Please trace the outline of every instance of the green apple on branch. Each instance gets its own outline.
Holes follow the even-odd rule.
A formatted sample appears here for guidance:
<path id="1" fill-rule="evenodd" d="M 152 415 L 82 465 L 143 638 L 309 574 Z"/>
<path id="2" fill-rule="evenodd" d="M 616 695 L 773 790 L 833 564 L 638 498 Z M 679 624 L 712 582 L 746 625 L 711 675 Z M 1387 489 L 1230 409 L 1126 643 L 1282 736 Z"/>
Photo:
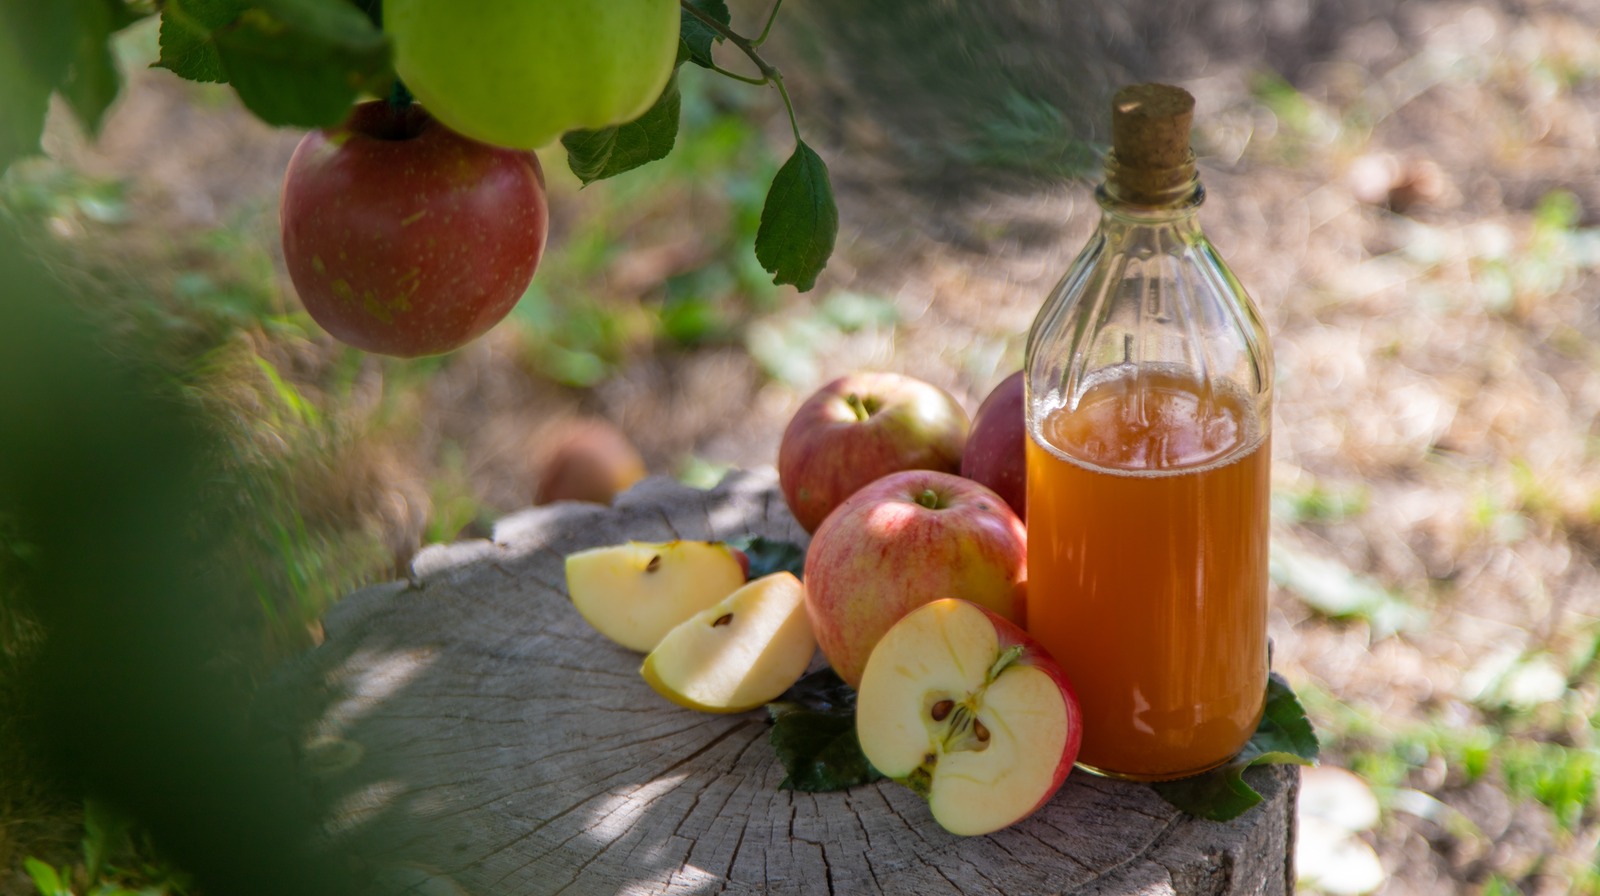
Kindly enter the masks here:
<path id="1" fill-rule="evenodd" d="M 92 135 L 121 89 L 121 77 L 109 44 L 113 34 L 155 13 L 160 17 L 158 66 L 192 81 L 229 84 L 250 113 L 271 126 L 322 129 L 335 136 L 362 97 L 392 97 L 401 106 L 413 95 L 399 84 L 405 78 L 434 118 L 479 141 L 522 150 L 561 138 L 572 170 L 585 182 L 611 177 L 668 155 L 679 136 L 679 71 L 685 61 L 712 73 L 776 90 L 789 117 L 795 145 L 768 188 L 755 243 L 756 258 L 778 283 L 811 290 L 833 251 L 839 217 L 825 162 L 803 139 L 783 75 L 761 53 L 783 0 L 774 0 L 754 38 L 734 30 L 725 0 L 547 0 L 494 3 L 472 0 L 164 0 L 97 0 L 75 3 L 15 3 L 0 5 L 0 33 L 16 52 L 0 53 L 0 76 L 17 88 L 0 107 L 0 173 L 18 158 L 37 153 L 52 95 L 60 96 Z M 383 295 L 391 284 L 344 279 L 352 294 Z M 441 304 L 452 297 L 442 293 L 417 298 Z"/>
<path id="2" fill-rule="evenodd" d="M 505 147 L 538 149 L 571 130 L 604 128 L 635 120 L 655 103 L 673 73 L 680 45 L 680 10 L 675 0 L 605 0 L 596 3 L 561 0 L 384 0 L 383 27 L 394 45 L 394 68 L 417 99 L 450 128 L 476 140 Z"/>

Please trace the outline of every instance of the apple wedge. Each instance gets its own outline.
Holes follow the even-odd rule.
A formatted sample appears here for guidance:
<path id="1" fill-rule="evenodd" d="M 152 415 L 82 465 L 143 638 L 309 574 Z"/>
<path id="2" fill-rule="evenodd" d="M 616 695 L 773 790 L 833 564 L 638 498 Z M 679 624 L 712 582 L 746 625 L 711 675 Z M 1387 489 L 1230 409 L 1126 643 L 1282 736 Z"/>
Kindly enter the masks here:
<path id="1" fill-rule="evenodd" d="M 749 710 L 776 699 L 803 675 L 817 649 L 804 604 L 804 589 L 798 578 L 784 571 L 757 578 L 712 607 L 697 614 L 670 631 L 644 660 L 640 674 L 656 691 L 679 705 L 706 712 L 729 713 Z"/>
<path id="2" fill-rule="evenodd" d="M 748 561 L 743 553 L 721 542 L 679 540 L 668 542 L 633 542 L 584 550 L 568 555 L 564 564 L 568 591 L 574 607 L 593 628 L 623 647 L 642 652 L 650 652 L 673 627 L 738 590 L 746 581 Z"/>
<path id="3" fill-rule="evenodd" d="M 1042 807 L 1060 788 L 1077 757 L 1081 736 L 1081 717 L 1075 694 L 1059 665 L 1020 628 L 997 615 L 967 601 L 945 599 L 926 604 L 903 617 L 879 640 L 868 661 L 858 690 L 857 733 L 865 756 L 875 768 L 927 798 L 933 819 L 957 835 L 981 835 L 1011 825 Z"/>

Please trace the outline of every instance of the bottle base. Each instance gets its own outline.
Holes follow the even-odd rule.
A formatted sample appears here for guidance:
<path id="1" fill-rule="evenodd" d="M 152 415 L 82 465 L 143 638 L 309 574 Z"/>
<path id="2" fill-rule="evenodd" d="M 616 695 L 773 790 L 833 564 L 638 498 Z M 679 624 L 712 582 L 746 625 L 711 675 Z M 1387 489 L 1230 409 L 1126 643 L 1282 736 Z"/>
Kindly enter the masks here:
<path id="1" fill-rule="evenodd" d="M 1193 769 L 1171 772 L 1153 773 L 1131 772 L 1094 766 L 1080 761 L 1075 764 L 1075 768 L 1098 777 L 1141 783 L 1157 783 L 1196 776 L 1220 768 L 1234 759 L 1237 754 L 1232 754 L 1214 762 Z"/>

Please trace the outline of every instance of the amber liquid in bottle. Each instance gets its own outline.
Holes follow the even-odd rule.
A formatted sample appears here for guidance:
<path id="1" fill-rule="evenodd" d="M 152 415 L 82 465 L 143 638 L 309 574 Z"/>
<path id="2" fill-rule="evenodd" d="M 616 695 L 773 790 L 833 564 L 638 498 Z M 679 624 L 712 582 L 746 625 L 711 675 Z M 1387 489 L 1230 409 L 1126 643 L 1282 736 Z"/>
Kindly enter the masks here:
<path id="1" fill-rule="evenodd" d="M 1059 408 L 1043 416 L 1027 447 L 1030 589 L 1049 583 L 1047 594 L 1032 591 L 1027 626 L 1064 664 L 1075 685 L 1086 720 L 1079 760 L 1090 768 L 1130 777 L 1169 778 L 1202 771 L 1225 762 L 1247 741 L 1261 717 L 1267 665 L 1265 622 L 1269 445 L 1247 400 L 1211 391 L 1181 373 L 1145 369 L 1092 384 L 1075 409 Z"/>
<path id="2" fill-rule="evenodd" d="M 1177 88 L 1144 84 L 1118 92 L 1113 111 L 1114 147 L 1098 197 L 1104 211 L 1100 227 L 1043 308 L 1029 335 L 1027 369 L 1027 508 L 1029 586 L 1027 628 L 1064 668 L 1074 685 L 1084 715 L 1080 765 L 1093 772 L 1139 780 L 1167 780 L 1201 772 L 1225 763 L 1247 742 L 1261 719 L 1268 670 L 1266 625 L 1271 376 L 1270 348 L 1254 306 L 1204 237 L 1195 214 L 1204 197 L 1187 143 L 1193 99 Z"/>

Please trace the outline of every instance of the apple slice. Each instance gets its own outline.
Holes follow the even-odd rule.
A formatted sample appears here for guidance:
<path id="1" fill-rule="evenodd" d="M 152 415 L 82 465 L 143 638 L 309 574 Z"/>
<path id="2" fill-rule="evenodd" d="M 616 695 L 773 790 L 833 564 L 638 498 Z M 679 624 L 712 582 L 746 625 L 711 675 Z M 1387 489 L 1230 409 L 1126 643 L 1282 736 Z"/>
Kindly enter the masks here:
<path id="1" fill-rule="evenodd" d="M 748 562 L 744 553 L 721 542 L 679 540 L 667 542 L 634 542 L 585 550 L 568 555 L 565 564 L 568 591 L 575 608 L 596 630 L 623 647 L 642 652 L 650 652 L 673 627 L 739 589 L 746 581 Z"/>
<path id="2" fill-rule="evenodd" d="M 904 616 L 879 640 L 868 661 L 858 690 L 857 733 L 865 756 L 875 768 L 927 798 L 933 818 L 948 831 L 960 835 L 985 834 L 1013 824 L 1042 807 L 1061 786 L 1077 757 L 1081 736 L 1081 715 L 1074 691 L 1058 664 L 1018 626 L 970 602 L 945 598 L 925 605 Z"/>
<path id="3" fill-rule="evenodd" d="M 803 675 L 815 654 L 816 644 L 804 605 L 804 587 L 792 573 L 778 572 L 754 580 L 709 609 L 704 610 L 670 631 L 646 658 L 641 668 L 642 677 L 659 693 L 682 706 L 707 712 L 730 713 L 752 709 L 777 698 Z"/>

